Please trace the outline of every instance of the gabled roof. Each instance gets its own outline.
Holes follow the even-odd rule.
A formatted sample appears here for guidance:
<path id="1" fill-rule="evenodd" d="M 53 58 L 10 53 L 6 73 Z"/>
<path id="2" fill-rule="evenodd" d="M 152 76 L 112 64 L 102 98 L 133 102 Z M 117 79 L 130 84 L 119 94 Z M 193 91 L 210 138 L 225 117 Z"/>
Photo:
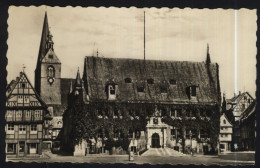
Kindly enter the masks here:
<path id="1" fill-rule="evenodd" d="M 107 82 L 112 81 L 118 86 L 117 101 L 134 101 L 157 102 L 174 103 L 172 102 L 181 103 L 189 103 L 190 100 L 187 94 L 187 88 L 193 85 L 197 85 L 197 103 L 220 103 L 220 94 L 218 74 L 218 64 L 207 64 L 203 62 L 172 61 L 145 60 L 137 59 L 109 58 L 91 57 L 87 56 L 85 60 L 83 79 L 86 84 L 90 100 L 96 101 L 99 100 L 107 100 L 105 89 Z M 137 93 L 137 87 L 141 85 L 145 87 L 144 93 Z M 167 94 L 161 94 L 160 88 L 163 87 L 167 90 Z M 154 84 L 148 84 L 146 79 L 154 79 Z M 176 80 L 176 84 L 169 84 L 170 79 Z M 125 78 L 131 78 L 131 83 L 126 83 Z"/>
<path id="2" fill-rule="evenodd" d="M 17 80 L 13 80 L 7 85 L 6 90 L 6 96 L 7 98 L 16 85 L 18 81 L 17 81 L 19 78 Z"/>
<path id="3" fill-rule="evenodd" d="M 255 111 L 256 105 L 256 101 L 254 100 L 244 112 L 244 114 L 243 112 L 239 120 L 244 120 L 251 116 Z"/>
<path id="4" fill-rule="evenodd" d="M 223 113 L 220 118 L 225 118 L 225 120 L 226 120 L 228 124 L 224 125 L 219 125 L 222 126 L 232 126 L 232 123 L 228 118 L 225 113 Z M 221 123 L 222 123 L 222 122 L 221 121 Z"/>
<path id="5" fill-rule="evenodd" d="M 9 83 L 11 84 L 7 85 L 13 89 L 9 90 L 6 90 L 7 93 L 8 91 L 7 98 L 7 102 L 10 97 L 13 91 L 21 79 L 23 77 L 24 77 L 26 81 L 27 81 L 30 86 L 30 87 L 33 91 L 37 99 L 41 104 L 42 105 L 46 107 L 48 106 L 45 103 L 37 93 L 31 83 L 27 76 L 24 72 L 20 72 L 20 76 L 16 78 L 16 79 L 15 83 L 14 80 Z"/>
<path id="6" fill-rule="evenodd" d="M 248 95 L 253 101 L 254 99 L 248 92 L 244 92 L 235 96 L 230 99 L 226 99 L 227 103 L 237 104 L 235 103 L 238 102 L 246 95 Z"/>

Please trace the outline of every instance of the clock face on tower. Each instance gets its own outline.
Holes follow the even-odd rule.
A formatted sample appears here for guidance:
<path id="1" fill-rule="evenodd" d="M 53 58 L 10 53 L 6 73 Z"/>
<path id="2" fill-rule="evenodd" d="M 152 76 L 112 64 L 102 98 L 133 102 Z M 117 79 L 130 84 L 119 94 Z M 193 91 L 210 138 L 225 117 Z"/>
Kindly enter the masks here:
<path id="1" fill-rule="evenodd" d="M 51 84 L 53 84 L 54 80 L 54 78 L 50 77 L 49 79 L 48 77 L 48 82 Z"/>

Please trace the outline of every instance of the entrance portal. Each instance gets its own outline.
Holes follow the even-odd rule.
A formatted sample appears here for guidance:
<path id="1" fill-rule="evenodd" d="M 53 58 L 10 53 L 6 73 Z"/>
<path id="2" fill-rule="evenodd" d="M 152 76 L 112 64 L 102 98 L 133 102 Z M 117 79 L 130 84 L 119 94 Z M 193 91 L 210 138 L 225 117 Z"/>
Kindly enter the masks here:
<path id="1" fill-rule="evenodd" d="M 155 132 L 152 136 L 152 148 L 159 148 L 160 146 L 160 142 L 159 135 L 156 133 Z"/>

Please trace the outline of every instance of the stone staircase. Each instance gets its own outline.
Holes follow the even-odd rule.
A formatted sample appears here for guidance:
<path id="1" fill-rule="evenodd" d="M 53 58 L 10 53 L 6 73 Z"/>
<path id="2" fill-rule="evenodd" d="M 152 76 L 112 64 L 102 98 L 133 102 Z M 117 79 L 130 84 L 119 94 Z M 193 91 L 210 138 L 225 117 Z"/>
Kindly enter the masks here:
<path id="1" fill-rule="evenodd" d="M 142 154 L 142 156 L 182 156 L 186 155 L 182 153 L 167 147 L 163 147 L 165 148 L 151 148 Z"/>

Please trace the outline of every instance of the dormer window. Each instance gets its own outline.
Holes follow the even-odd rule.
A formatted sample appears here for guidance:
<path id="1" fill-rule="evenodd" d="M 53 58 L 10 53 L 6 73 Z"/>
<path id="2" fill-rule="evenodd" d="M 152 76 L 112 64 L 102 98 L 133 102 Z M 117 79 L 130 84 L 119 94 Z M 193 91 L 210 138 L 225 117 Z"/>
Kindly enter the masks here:
<path id="1" fill-rule="evenodd" d="M 154 84 L 154 79 L 151 78 L 147 80 L 147 83 L 150 84 Z"/>
<path id="2" fill-rule="evenodd" d="M 196 94 L 196 86 L 192 86 L 190 87 L 191 91 L 191 96 L 194 96 L 195 98 Z"/>
<path id="3" fill-rule="evenodd" d="M 115 95 L 115 88 L 114 87 L 110 85 L 109 89 L 110 95 Z"/>
<path id="4" fill-rule="evenodd" d="M 176 85 L 176 80 L 172 79 L 169 80 L 169 81 L 171 85 Z"/>
<path id="5" fill-rule="evenodd" d="M 132 79 L 130 78 L 125 78 L 125 83 L 132 83 Z"/>
<path id="6" fill-rule="evenodd" d="M 189 99 L 194 100 L 196 100 L 197 92 L 197 86 L 195 85 L 191 85 L 193 86 L 188 86 L 186 89 L 186 93 Z"/>
<path id="7" fill-rule="evenodd" d="M 137 88 L 137 92 L 144 92 L 144 87 L 142 86 L 138 86 Z"/>
<path id="8" fill-rule="evenodd" d="M 108 100 L 115 100 L 116 98 L 116 85 L 114 84 L 111 84 L 107 85 L 107 90 L 106 90 L 108 98 Z"/>

